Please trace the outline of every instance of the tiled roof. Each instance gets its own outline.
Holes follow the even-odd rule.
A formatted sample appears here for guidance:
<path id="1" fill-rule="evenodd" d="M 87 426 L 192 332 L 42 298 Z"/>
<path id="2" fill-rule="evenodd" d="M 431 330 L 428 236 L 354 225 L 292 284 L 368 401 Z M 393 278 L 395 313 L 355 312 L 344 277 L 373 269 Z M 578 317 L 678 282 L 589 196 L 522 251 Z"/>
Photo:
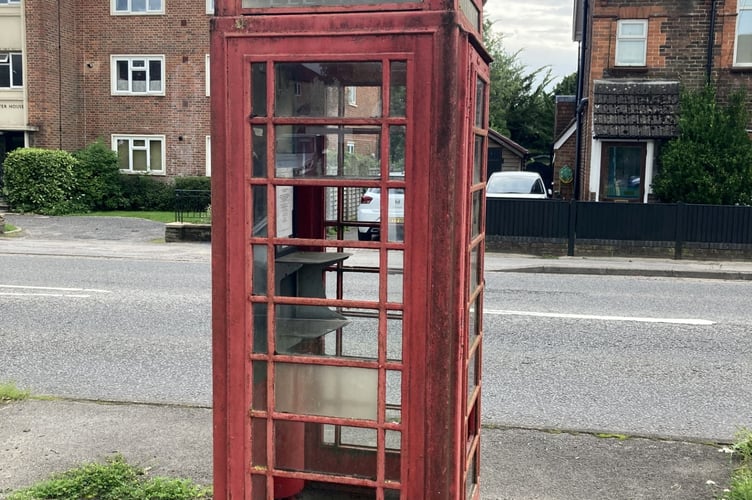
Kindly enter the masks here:
<path id="1" fill-rule="evenodd" d="M 679 83 L 672 81 L 611 81 L 599 80 L 594 82 L 593 123 L 593 133 L 596 138 L 665 138 L 674 137 L 678 134 L 677 122 L 677 114 L 679 107 Z"/>

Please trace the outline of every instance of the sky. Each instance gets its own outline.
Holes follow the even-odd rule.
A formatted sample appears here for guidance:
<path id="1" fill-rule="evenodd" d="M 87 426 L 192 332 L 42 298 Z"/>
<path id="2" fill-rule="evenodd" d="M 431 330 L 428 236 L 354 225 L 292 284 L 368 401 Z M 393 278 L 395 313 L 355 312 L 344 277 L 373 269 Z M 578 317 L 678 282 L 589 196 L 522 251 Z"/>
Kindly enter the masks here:
<path id="1" fill-rule="evenodd" d="M 530 72 L 545 66 L 550 66 L 554 85 L 564 77 L 577 70 L 578 44 L 572 41 L 572 25 L 574 0 L 488 0 L 484 7 L 484 17 L 492 21 L 495 31 L 503 35 L 502 45 L 509 54 L 519 51 L 518 61 Z"/>

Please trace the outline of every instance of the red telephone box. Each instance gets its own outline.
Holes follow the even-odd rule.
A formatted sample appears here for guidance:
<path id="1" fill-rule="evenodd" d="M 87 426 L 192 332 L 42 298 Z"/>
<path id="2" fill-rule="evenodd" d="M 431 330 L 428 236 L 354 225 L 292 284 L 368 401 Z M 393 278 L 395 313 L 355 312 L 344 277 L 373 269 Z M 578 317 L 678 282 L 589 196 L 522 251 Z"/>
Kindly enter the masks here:
<path id="1" fill-rule="evenodd" d="M 218 0 L 212 27 L 211 57 L 213 124 L 213 318 L 215 498 L 252 499 L 294 498 L 479 499 L 481 355 L 488 88 L 488 58 L 481 44 L 482 6 L 479 0 L 438 1 L 316 0 Z"/>

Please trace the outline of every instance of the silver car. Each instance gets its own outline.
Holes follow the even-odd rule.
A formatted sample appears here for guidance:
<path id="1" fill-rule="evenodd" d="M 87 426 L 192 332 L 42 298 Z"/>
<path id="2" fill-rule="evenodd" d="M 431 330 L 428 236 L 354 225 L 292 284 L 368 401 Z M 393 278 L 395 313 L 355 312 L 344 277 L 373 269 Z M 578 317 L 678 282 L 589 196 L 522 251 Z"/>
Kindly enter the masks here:
<path id="1" fill-rule="evenodd" d="M 491 175 L 487 181 L 486 194 L 486 198 L 517 198 L 540 199 L 547 199 L 549 194 L 539 173 L 535 172 L 517 171 L 505 171 L 503 172 L 496 172 Z"/>

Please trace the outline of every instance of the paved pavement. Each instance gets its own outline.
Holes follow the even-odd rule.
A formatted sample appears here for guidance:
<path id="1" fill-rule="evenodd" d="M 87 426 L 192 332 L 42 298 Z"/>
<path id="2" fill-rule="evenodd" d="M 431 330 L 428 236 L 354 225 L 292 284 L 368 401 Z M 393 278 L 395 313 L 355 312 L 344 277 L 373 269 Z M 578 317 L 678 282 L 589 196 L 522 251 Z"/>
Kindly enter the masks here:
<path id="1" fill-rule="evenodd" d="M 484 427 L 482 431 L 481 490 L 483 499 L 496 500 L 679 499 L 688 500 L 717 498 L 728 482 L 734 465 L 719 443 L 686 442 L 630 437 L 623 439 L 590 433 L 572 433 L 533 429 Z M 131 463 L 149 468 L 151 475 L 189 477 L 202 484 L 212 483 L 212 429 L 210 408 L 113 402 L 34 399 L 0 405 L 0 499 L 7 493 L 89 461 L 100 461 L 119 452 Z M 74 255 L 83 257 L 151 259 L 208 260 L 211 245 L 199 243 L 163 243 L 164 225 L 137 219 L 78 217 L 42 217 L 8 214 L 5 221 L 24 230 L 0 238 L 0 263 L 4 254 Z M 521 255 L 487 254 L 486 272 L 504 271 L 694 277 L 712 279 L 752 279 L 752 262 L 711 262 L 616 258 L 567 258 L 545 259 Z"/>

